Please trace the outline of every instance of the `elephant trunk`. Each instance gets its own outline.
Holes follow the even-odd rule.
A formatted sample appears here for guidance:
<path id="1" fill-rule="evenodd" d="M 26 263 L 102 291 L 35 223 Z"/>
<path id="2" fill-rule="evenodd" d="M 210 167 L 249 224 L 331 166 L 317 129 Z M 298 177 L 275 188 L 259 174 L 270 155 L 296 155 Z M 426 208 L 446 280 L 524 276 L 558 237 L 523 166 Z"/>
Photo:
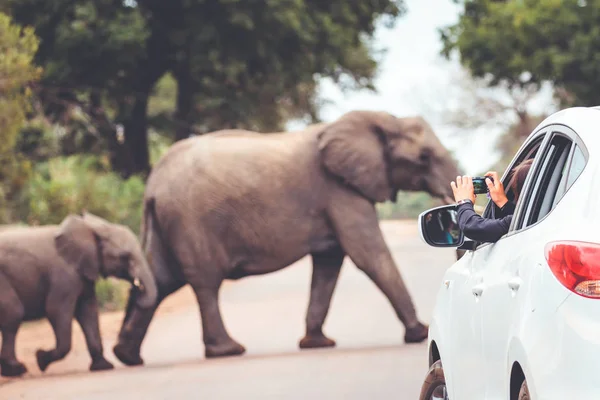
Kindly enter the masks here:
<path id="1" fill-rule="evenodd" d="M 449 153 L 439 160 L 438 164 L 433 168 L 430 174 L 427 178 L 427 191 L 433 196 L 438 198 L 446 204 L 454 204 L 454 195 L 450 185 L 451 181 L 455 180 L 458 175 L 462 175 L 461 171 L 455 160 L 453 160 Z"/>
<path id="2" fill-rule="evenodd" d="M 136 304 L 141 308 L 146 309 L 150 308 L 156 304 L 158 291 L 155 279 L 150 270 L 149 264 L 144 257 L 138 257 L 135 263 L 132 263 L 130 273 L 136 293 Z"/>

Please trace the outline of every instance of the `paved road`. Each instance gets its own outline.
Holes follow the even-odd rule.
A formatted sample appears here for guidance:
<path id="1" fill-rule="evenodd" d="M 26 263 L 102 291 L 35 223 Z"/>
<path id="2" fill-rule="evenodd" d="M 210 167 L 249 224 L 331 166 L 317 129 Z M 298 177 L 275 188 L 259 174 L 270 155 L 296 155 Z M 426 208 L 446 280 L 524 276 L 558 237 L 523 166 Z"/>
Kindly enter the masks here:
<path id="1" fill-rule="evenodd" d="M 325 326 L 325 333 L 338 341 L 336 349 L 299 351 L 297 344 L 303 333 L 311 269 L 307 257 L 285 270 L 266 276 L 247 278 L 223 287 L 221 297 L 223 316 L 231 335 L 247 347 L 247 354 L 241 357 L 211 360 L 204 360 L 197 307 L 188 288 L 171 297 L 183 299 L 183 305 L 171 312 L 157 315 L 141 350 L 147 365 L 140 367 L 126 367 L 116 361 L 111 352 L 114 337 L 105 337 L 107 356 L 118 367 L 112 371 L 91 373 L 86 370 L 89 362 L 84 350 L 78 350 L 79 362 L 71 369 L 52 366 L 47 372 L 0 384 L 0 399 L 111 399 L 291 399 L 416 399 L 427 367 L 426 344 L 406 345 L 402 341 L 404 330 L 387 301 L 371 281 L 348 260 L 344 266 Z M 444 271 L 453 260 L 453 250 L 433 249 L 423 244 L 413 222 L 383 222 L 382 226 L 389 246 L 414 298 L 421 318 L 429 322 L 438 286 Z"/>

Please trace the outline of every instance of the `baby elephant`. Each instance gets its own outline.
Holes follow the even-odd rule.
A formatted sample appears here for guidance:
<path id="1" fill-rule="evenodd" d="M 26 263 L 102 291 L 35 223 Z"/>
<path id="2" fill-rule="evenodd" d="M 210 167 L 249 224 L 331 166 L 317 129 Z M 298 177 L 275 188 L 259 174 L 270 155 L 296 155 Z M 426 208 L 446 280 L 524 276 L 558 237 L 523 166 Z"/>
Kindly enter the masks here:
<path id="1" fill-rule="evenodd" d="M 38 350 L 36 354 L 39 367 L 44 372 L 49 364 L 65 357 L 71 348 L 72 318 L 76 318 L 83 331 L 92 361 L 90 370 L 112 369 L 113 365 L 104 358 L 99 328 L 98 313 L 94 284 L 99 276 L 114 276 L 132 282 L 139 296 L 138 306 L 145 308 L 153 306 L 157 295 L 156 285 L 137 238 L 129 228 L 109 222 L 87 212 L 80 215 L 69 215 L 58 225 L 35 227 L 10 227 L 0 231 L 0 329 L 2 333 L 2 346 L 0 356 L 0 371 L 2 376 L 19 376 L 26 372 L 26 367 L 15 358 L 15 338 L 21 322 L 47 317 L 53 329 L 56 339 L 56 348 L 50 351 Z"/>

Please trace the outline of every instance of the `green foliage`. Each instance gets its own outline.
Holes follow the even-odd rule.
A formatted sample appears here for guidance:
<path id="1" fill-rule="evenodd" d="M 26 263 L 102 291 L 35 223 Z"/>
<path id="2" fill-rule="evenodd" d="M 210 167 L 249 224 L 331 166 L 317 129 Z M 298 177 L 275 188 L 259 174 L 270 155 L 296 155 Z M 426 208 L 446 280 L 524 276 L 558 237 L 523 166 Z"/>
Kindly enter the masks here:
<path id="1" fill-rule="evenodd" d="M 175 75 L 178 80 L 189 80 L 185 84 L 197 88 L 194 103 L 200 105 L 189 117 L 204 131 L 228 127 L 246 128 L 266 131 L 281 130 L 287 118 L 309 116 L 318 120 L 317 78 L 330 77 L 345 88 L 371 88 L 377 64 L 370 41 L 379 17 L 388 17 L 392 21 L 404 11 L 402 1 L 378 1 L 355 3 L 339 0 L 260 1 L 256 2 L 222 0 L 211 4 L 200 1 L 189 2 L 180 38 L 188 50 L 189 57 L 176 62 Z"/>
<path id="2" fill-rule="evenodd" d="M 5 222 L 11 218 L 8 205 L 12 198 L 21 188 L 29 175 L 31 166 L 27 160 L 14 152 L 14 147 L 19 130 L 25 121 L 26 113 L 29 109 L 30 92 L 27 86 L 39 77 L 40 71 L 32 62 L 39 42 L 31 28 L 24 28 L 12 23 L 10 17 L 0 12 L 0 222 Z"/>
<path id="3" fill-rule="evenodd" d="M 144 42 L 148 35 L 146 23 L 139 9 L 125 6 L 122 1 L 106 0 L 55 0 L 51 1 L 39 0 L 6 0 L 10 11 L 15 19 L 21 23 L 35 27 L 37 34 L 42 40 L 39 50 L 36 54 L 36 61 L 45 67 L 43 82 L 55 89 L 54 93 L 58 96 L 61 89 L 109 89 L 121 93 L 128 88 L 129 77 L 127 73 L 138 67 L 137 61 L 145 54 Z"/>
<path id="4" fill-rule="evenodd" d="M 18 131 L 25 119 L 25 113 L 28 109 L 28 101 L 30 92 L 26 87 L 30 83 L 38 78 L 40 71 L 32 62 L 38 46 L 38 40 L 31 28 L 24 28 L 12 23 L 10 17 L 5 14 L 0 13 L 0 69 L 0 136 L 0 154 L 4 154 L 12 150 Z"/>
<path id="5" fill-rule="evenodd" d="M 442 204 L 425 192 L 408 192 L 400 191 L 398 194 L 396 203 L 389 202 L 376 204 L 376 208 L 380 219 L 410 219 L 417 218 L 419 214 L 428 209 Z"/>
<path id="6" fill-rule="evenodd" d="M 125 281 L 112 278 L 105 279 L 99 279 L 96 283 L 95 290 L 96 296 L 100 309 L 107 311 L 121 310 L 125 307 L 127 298 L 127 291 L 129 284 Z"/>
<path id="7" fill-rule="evenodd" d="M 152 164 L 158 162 L 160 158 L 164 155 L 172 144 L 172 140 L 167 137 L 163 136 L 151 131 L 149 135 L 150 159 Z"/>
<path id="8" fill-rule="evenodd" d="M 72 156 L 65 158 L 55 158 L 43 163 L 36 165 L 34 174 L 24 189 L 19 209 L 20 219 L 34 225 L 56 224 L 61 222 L 69 213 L 78 213 L 85 210 L 104 218 L 112 222 L 127 225 L 135 232 L 139 232 L 144 188 L 144 182 L 138 177 L 134 177 L 124 180 L 114 173 L 108 171 L 107 160 L 91 156 Z"/>
<path id="9" fill-rule="evenodd" d="M 497 85 L 504 81 L 513 86 L 537 86 L 545 80 L 552 82 L 563 105 L 577 105 L 590 106 L 600 103 L 600 0 L 536 0 L 517 1 L 463 0 L 464 9 L 457 24 L 443 30 L 444 53 L 448 56 L 456 49 L 460 55 L 461 62 L 468 67 L 474 76 L 489 78 L 489 85 Z"/>
<path id="10" fill-rule="evenodd" d="M 160 79 L 153 88 L 152 93 L 149 99 L 148 112 L 149 118 L 156 118 L 167 115 L 172 115 L 176 110 L 177 87 L 177 83 L 172 73 L 167 73 L 160 78 Z"/>
<path id="11" fill-rule="evenodd" d="M 187 137 L 191 131 L 202 132 L 231 127 L 247 128 L 264 131 L 281 130 L 289 118 L 306 118 L 316 122 L 321 101 L 318 95 L 318 79 L 329 76 L 343 88 L 373 88 L 372 81 L 376 71 L 378 55 L 371 42 L 376 24 L 385 18 L 390 25 L 404 10 L 402 0 L 382 0 L 361 2 L 301 0 L 288 1 L 194 0 L 173 0 L 168 3 L 146 0 L 129 2 L 120 0 L 5 0 L 3 7 L 20 23 L 34 26 L 42 41 L 35 60 L 46 68 L 43 80 L 37 89 L 44 113 L 53 120 L 68 126 L 67 133 L 80 139 L 71 141 L 71 150 L 84 153 L 110 152 L 112 167 L 126 176 L 133 172 L 146 172 L 149 168 L 148 125 L 175 140 Z M 116 144 L 116 122 L 124 126 L 124 143 Z M 148 99 L 158 82 L 154 103 L 148 104 Z M 166 73 L 174 79 L 160 81 Z"/>
<path id="12" fill-rule="evenodd" d="M 131 159 L 136 160 L 138 153 L 147 154 L 148 150 L 134 141 L 130 143 L 117 143 L 117 124 L 126 122 L 131 112 L 131 102 L 142 90 L 136 82 L 148 69 L 146 58 L 146 41 L 149 37 L 148 16 L 143 16 L 139 8 L 129 6 L 118 0 L 52 0 L 5 0 L 5 7 L 17 22 L 34 27 L 42 42 L 35 56 L 35 61 L 44 67 L 44 74 L 35 91 L 42 107 L 37 110 L 53 122 L 60 122 L 65 132 L 63 153 L 109 153 L 113 168 L 128 175 L 131 171 Z"/>

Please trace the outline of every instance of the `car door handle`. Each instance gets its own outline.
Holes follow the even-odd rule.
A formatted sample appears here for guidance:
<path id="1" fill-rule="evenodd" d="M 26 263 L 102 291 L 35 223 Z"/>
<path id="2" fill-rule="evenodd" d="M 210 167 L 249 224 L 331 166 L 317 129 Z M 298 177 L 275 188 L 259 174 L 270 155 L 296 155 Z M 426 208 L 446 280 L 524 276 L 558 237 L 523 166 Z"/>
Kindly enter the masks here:
<path id="1" fill-rule="evenodd" d="M 522 279 L 518 277 L 517 277 L 510 279 L 507 283 L 509 288 L 513 291 L 518 291 L 522 282 Z"/>
<path id="2" fill-rule="evenodd" d="M 479 284 L 472 287 L 472 294 L 477 297 L 480 297 L 482 294 L 484 290 L 484 286 L 483 284 Z"/>

